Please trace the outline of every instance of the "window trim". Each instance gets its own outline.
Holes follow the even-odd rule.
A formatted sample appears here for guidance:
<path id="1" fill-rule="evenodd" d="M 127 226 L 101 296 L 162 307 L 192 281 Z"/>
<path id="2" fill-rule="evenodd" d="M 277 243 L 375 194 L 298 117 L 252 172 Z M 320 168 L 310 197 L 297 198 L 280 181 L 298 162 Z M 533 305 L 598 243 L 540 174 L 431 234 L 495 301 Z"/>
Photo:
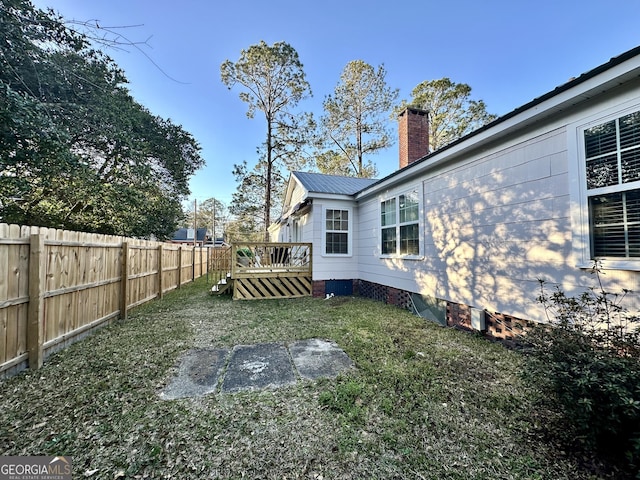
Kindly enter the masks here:
<path id="1" fill-rule="evenodd" d="M 577 267 L 586 269 L 593 267 L 593 238 L 591 234 L 591 223 L 589 203 L 589 197 L 601 194 L 621 192 L 640 188 L 640 181 L 632 182 L 627 184 L 602 187 L 588 190 L 587 185 L 587 173 L 585 139 L 584 134 L 587 129 L 624 117 L 629 114 L 640 111 L 640 104 L 637 98 L 624 104 L 607 109 L 599 109 L 592 115 L 567 126 L 568 137 L 567 152 L 569 160 L 569 170 L 570 216 L 573 236 L 572 243 L 572 249 L 575 256 Z M 640 271 L 640 257 L 630 258 L 605 257 L 598 259 L 604 269 L 635 271 Z"/>
<path id="2" fill-rule="evenodd" d="M 334 258 L 335 257 L 353 257 L 353 212 L 352 207 L 340 206 L 323 206 L 322 211 L 322 247 L 321 256 Z M 326 237 L 327 233 L 334 232 L 333 230 L 327 230 L 326 226 L 327 216 L 327 211 L 335 211 L 333 210 L 348 211 L 347 230 L 347 253 L 327 253 L 326 249 L 327 247 Z"/>
<path id="3" fill-rule="evenodd" d="M 378 238 L 377 248 L 379 253 L 379 258 L 385 259 L 424 260 L 424 224 L 423 197 L 422 184 L 418 184 L 407 188 L 393 192 L 387 192 L 387 194 L 378 198 L 377 206 Z M 395 199 L 395 220 L 396 242 L 396 253 L 382 253 L 382 232 L 383 228 L 390 228 L 389 225 L 382 226 L 382 203 Z M 401 247 L 400 228 L 406 226 L 418 223 L 418 254 L 403 254 L 399 253 Z M 414 222 L 400 222 L 400 196 L 410 194 L 415 192 L 417 194 L 418 206 L 418 219 Z"/>

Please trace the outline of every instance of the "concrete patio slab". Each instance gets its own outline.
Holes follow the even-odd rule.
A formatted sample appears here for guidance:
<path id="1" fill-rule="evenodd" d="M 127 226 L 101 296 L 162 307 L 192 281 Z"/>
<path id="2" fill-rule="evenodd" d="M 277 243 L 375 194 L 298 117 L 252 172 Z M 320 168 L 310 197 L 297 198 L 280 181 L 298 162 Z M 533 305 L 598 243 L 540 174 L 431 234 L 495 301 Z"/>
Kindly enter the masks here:
<path id="1" fill-rule="evenodd" d="M 161 398 L 169 400 L 180 398 L 199 396 L 214 392 L 217 388 L 219 379 L 227 362 L 230 350 L 221 348 L 213 348 L 209 349 L 202 349 L 192 350 L 188 352 L 182 357 L 179 365 L 177 374 L 160 394 Z"/>
<path id="2" fill-rule="evenodd" d="M 222 383 L 221 391 L 226 393 L 267 388 L 275 388 L 296 383 L 296 378 L 286 346 L 282 344 L 270 343 L 271 344 L 240 345 L 233 348 L 229 364 Z"/>
<path id="3" fill-rule="evenodd" d="M 309 340 L 298 341 L 288 345 L 292 360 L 300 376 L 307 379 L 314 380 L 321 378 L 332 378 L 336 376 L 340 373 L 354 366 L 348 355 L 333 342 L 319 339 L 307 339 Z"/>
<path id="4" fill-rule="evenodd" d="M 321 378 L 332 378 L 344 371 L 354 367 L 353 361 L 334 342 L 318 339 L 309 339 L 291 343 L 288 347 L 281 343 L 269 343 L 253 345 L 237 345 L 233 349 L 217 348 L 208 348 L 192 350 L 184 354 L 178 364 L 176 375 L 159 394 L 162 399 L 170 400 L 189 397 L 197 397 L 212 393 L 230 393 L 280 387 L 295 384 L 298 378 L 313 380 Z"/>

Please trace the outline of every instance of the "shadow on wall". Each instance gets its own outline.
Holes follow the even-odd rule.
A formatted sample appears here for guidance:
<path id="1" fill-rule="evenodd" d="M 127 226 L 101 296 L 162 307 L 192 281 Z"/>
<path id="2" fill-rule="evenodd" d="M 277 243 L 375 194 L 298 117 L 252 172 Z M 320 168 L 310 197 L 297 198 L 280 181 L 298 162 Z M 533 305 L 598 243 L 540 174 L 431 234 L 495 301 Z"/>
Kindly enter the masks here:
<path id="1" fill-rule="evenodd" d="M 545 321 L 544 309 L 535 301 L 539 293 L 538 278 L 560 284 L 567 294 L 575 295 L 594 285 L 595 280 L 588 269 L 578 269 L 573 252 L 568 177 L 564 151 L 550 148 L 558 145 L 557 132 L 552 132 L 539 139 L 458 168 L 440 171 L 423 182 L 424 261 L 384 260 L 391 270 L 410 270 L 420 294 L 526 319 Z M 612 291 L 621 291 L 623 287 L 633 289 L 636 281 L 628 272 L 608 271 L 605 280 Z M 637 306 L 640 302 L 637 294 L 628 298 L 629 304 Z"/>

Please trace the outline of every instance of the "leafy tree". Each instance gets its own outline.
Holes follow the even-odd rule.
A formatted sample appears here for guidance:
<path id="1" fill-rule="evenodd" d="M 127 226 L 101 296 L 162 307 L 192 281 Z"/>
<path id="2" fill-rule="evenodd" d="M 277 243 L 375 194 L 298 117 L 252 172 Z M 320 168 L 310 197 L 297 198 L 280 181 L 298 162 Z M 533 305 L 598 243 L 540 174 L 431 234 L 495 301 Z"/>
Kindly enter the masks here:
<path id="1" fill-rule="evenodd" d="M 481 100 L 474 100 L 470 98 L 471 88 L 468 84 L 456 83 L 445 77 L 438 80 L 425 81 L 416 86 L 412 91 L 412 98 L 408 105 L 429 111 L 430 130 L 429 135 L 430 150 L 434 151 L 448 144 L 497 118 L 496 115 L 487 113 L 485 103 Z M 408 104 L 404 101 L 398 111 L 402 110 Z"/>
<path id="2" fill-rule="evenodd" d="M 154 236 L 162 238 L 171 234 L 182 215 L 180 200 L 189 193 L 188 178 L 203 164 L 198 145 L 191 135 L 169 121 L 153 115 L 129 95 L 124 74 L 109 57 L 92 48 L 87 37 L 68 28 L 58 15 L 37 10 L 26 0 L 0 0 L 0 166 L 0 221 L 144 237 Z"/>
<path id="3" fill-rule="evenodd" d="M 398 90 L 389 88 L 385 82 L 386 72 L 382 64 L 377 70 L 360 59 L 348 63 L 342 73 L 333 95 L 328 96 L 323 103 L 325 113 L 321 120 L 321 145 L 326 151 L 320 155 L 316 165 L 323 173 L 344 174 L 361 177 L 371 177 L 376 175 L 375 166 L 366 157 L 392 145 L 393 141 L 388 126 L 388 116 L 398 95 Z"/>
<path id="4" fill-rule="evenodd" d="M 322 152 L 317 153 L 315 159 L 318 170 L 323 173 L 346 176 L 353 176 L 353 168 L 343 155 L 334 150 L 327 150 Z M 374 177 L 376 173 L 372 164 L 364 165 L 364 169 L 366 172 L 368 177 Z"/>
<path id="5" fill-rule="evenodd" d="M 293 148 L 295 152 L 304 142 L 301 135 L 305 130 L 299 123 L 305 120 L 292 114 L 292 110 L 303 99 L 312 94 L 305 78 L 302 64 L 295 49 L 285 42 L 277 42 L 270 46 L 263 41 L 242 51 L 239 59 L 236 63 L 226 60 L 220 67 L 222 82 L 230 89 L 238 83 L 244 90 L 239 97 L 249 105 L 247 116 L 253 119 L 257 110 L 263 112 L 266 122 L 266 135 L 263 164 L 248 176 L 245 167 L 241 187 L 248 187 L 247 182 L 252 182 L 251 189 L 258 189 L 262 191 L 262 197 L 253 197 L 262 207 L 261 223 L 266 237 L 268 235 L 266 230 L 271 222 L 271 215 L 274 184 L 274 170 L 279 162 L 287 162 L 291 156 L 289 149 Z M 239 173 L 244 170 L 240 167 Z M 261 178 L 256 175 L 260 172 Z"/>

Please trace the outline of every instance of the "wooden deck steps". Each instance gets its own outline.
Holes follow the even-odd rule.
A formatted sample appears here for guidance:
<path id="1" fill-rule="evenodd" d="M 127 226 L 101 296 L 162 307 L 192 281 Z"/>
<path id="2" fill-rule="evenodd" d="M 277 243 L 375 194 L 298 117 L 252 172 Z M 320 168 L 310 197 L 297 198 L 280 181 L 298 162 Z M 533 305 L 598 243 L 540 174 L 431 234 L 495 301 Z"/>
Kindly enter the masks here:
<path id="1" fill-rule="evenodd" d="M 211 293 L 215 295 L 220 295 L 226 292 L 232 288 L 233 281 L 231 278 L 231 274 L 228 272 L 226 277 L 219 280 L 211 289 Z"/>
<path id="2" fill-rule="evenodd" d="M 210 256 L 211 262 L 210 269 L 214 274 L 211 295 L 220 295 L 226 293 L 233 293 L 233 300 L 292 298 L 312 295 L 312 243 L 270 242 L 240 242 L 223 249 L 214 249 Z"/>

